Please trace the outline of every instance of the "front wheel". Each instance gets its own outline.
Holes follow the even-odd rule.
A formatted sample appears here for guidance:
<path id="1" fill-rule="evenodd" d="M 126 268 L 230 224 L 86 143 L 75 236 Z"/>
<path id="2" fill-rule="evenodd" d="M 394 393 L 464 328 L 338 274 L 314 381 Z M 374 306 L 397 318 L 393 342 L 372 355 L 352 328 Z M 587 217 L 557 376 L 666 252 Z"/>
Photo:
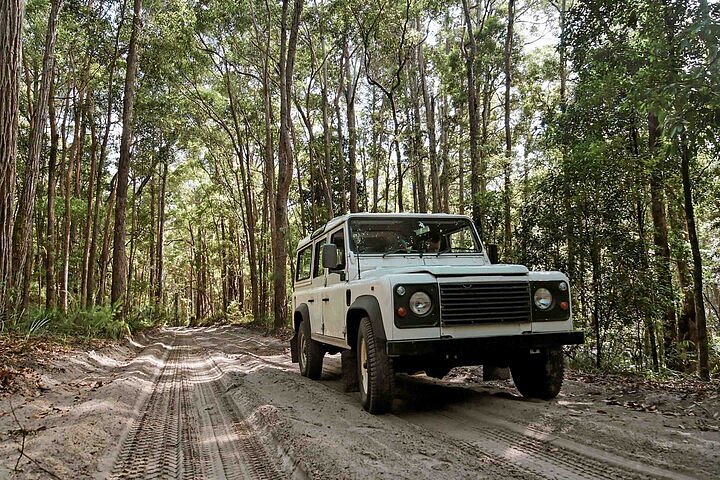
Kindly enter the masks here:
<path id="1" fill-rule="evenodd" d="M 309 320 L 303 320 L 300 325 L 298 333 L 299 366 L 301 374 L 306 377 L 313 379 L 320 379 L 322 372 L 323 358 L 325 353 L 321 344 L 311 338 L 311 330 Z"/>
<path id="2" fill-rule="evenodd" d="M 537 398 L 545 400 L 553 399 L 559 394 L 564 377 L 564 363 L 562 347 L 543 349 L 540 353 L 532 354 L 524 352 L 511 365 L 511 372 L 513 380 L 519 392 L 526 398 Z"/>
<path id="3" fill-rule="evenodd" d="M 383 348 L 382 342 L 377 339 L 373 330 L 370 320 L 366 317 L 361 320 L 358 335 L 357 353 L 358 357 L 358 375 L 361 403 L 364 409 L 372 414 L 380 414 L 390 411 L 392 406 L 394 385 L 394 374 L 392 361 L 386 354 Z"/>

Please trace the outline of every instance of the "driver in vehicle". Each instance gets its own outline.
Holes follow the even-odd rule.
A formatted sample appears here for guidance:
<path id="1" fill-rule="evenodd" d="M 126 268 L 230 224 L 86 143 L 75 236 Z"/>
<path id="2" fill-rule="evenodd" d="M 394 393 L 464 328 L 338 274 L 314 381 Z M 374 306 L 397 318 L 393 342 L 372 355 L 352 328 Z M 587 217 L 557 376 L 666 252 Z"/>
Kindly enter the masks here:
<path id="1" fill-rule="evenodd" d="M 440 238 L 439 232 L 431 232 L 430 236 L 427 243 L 426 252 L 429 253 L 438 253 L 440 250 L 441 239 Z"/>

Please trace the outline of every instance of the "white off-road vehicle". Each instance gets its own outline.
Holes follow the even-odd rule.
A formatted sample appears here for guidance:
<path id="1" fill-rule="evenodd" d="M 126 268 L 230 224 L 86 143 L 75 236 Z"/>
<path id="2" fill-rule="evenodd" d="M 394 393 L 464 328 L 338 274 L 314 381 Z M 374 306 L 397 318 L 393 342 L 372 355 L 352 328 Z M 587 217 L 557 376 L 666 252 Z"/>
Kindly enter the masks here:
<path id="1" fill-rule="evenodd" d="M 583 332 L 573 330 L 568 277 L 559 272 L 532 272 L 522 265 L 497 264 L 497 246 L 484 247 L 471 220 L 465 216 L 441 214 L 372 214 L 362 213 L 337 217 L 298 243 L 293 298 L 293 327 L 296 332 L 291 341 L 292 360 L 299 363 L 301 374 L 314 380 L 321 377 L 324 354 L 342 352 L 342 370 L 346 391 L 359 391 L 363 408 L 372 413 L 384 413 L 392 407 L 395 372 L 416 373 L 422 371 L 440 379 L 456 366 L 509 367 L 516 386 L 523 396 L 550 399 L 559 394 L 564 374 L 563 345 L 583 343 Z"/>

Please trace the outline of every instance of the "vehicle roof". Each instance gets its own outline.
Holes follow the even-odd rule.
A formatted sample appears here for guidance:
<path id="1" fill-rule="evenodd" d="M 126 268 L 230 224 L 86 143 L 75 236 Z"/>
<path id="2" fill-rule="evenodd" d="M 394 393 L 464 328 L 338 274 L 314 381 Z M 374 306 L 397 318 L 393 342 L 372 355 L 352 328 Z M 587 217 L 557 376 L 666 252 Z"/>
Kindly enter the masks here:
<path id="1" fill-rule="evenodd" d="M 299 241 L 298 245 L 298 249 L 303 247 L 312 242 L 311 241 L 324 233 L 327 233 L 334 228 L 353 218 L 371 218 L 406 217 L 410 218 L 415 217 L 453 218 L 463 218 L 471 220 L 467 215 L 440 213 L 411 213 L 407 212 L 401 213 L 372 213 L 363 212 L 359 213 L 354 213 L 337 216 L 330 220 L 306 237 Z"/>

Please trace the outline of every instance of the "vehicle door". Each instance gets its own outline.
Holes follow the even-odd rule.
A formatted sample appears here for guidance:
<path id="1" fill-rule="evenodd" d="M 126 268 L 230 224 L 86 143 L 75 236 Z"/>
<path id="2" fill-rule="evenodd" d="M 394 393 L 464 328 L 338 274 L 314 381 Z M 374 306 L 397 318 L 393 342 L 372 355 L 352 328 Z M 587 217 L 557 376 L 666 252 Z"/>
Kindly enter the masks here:
<path id="1" fill-rule="evenodd" d="M 307 301 L 308 308 L 311 319 L 311 332 L 317 334 L 323 334 L 324 330 L 323 321 L 323 311 L 321 297 L 322 297 L 325 284 L 325 270 L 321 264 L 322 245 L 326 243 L 326 237 L 324 236 L 315 241 L 312 247 L 313 251 L 312 272 L 312 282 Z"/>
<path id="2" fill-rule="evenodd" d="M 334 269 L 326 269 L 326 286 L 322 293 L 323 313 L 323 319 L 325 330 L 325 335 L 341 339 L 345 339 L 345 322 L 347 307 L 346 301 L 347 281 L 347 256 L 345 227 L 344 225 L 330 233 L 329 243 L 335 244 L 337 247 L 338 268 Z"/>

